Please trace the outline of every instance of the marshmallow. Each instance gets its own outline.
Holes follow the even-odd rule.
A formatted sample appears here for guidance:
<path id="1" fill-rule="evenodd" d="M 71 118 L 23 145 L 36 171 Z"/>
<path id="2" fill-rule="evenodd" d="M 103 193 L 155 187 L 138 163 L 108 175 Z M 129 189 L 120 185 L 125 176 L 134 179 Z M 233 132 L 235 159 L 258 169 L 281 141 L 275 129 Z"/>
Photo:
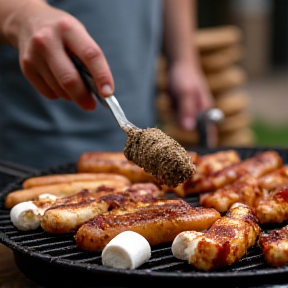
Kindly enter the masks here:
<path id="1" fill-rule="evenodd" d="M 149 242 L 141 235 L 135 232 L 131 231 L 124 231 L 112 239 L 105 247 L 102 252 L 102 265 L 108 266 L 116 268 L 129 269 L 134 269 L 140 266 L 147 261 L 148 261 L 151 256 L 151 248 Z"/>

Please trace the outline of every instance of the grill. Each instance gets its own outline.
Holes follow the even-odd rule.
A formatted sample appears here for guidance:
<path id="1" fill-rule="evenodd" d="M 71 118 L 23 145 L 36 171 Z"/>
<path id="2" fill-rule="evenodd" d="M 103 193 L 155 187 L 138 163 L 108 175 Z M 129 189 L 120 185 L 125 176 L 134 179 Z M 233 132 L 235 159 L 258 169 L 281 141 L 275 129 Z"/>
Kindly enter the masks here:
<path id="1" fill-rule="evenodd" d="M 12 168 L 14 179 L 11 183 L 11 173 L 6 173 L 1 170 L 4 166 L 0 161 L 1 185 L 7 180 L 0 194 L 0 242 L 12 249 L 14 254 L 15 260 L 20 270 L 28 277 L 37 283 L 46 287 L 123 287 L 143 287 L 149 285 L 196 285 L 207 284 L 220 285 L 224 287 L 249 287 L 261 285 L 287 283 L 288 267 L 280 268 L 275 268 L 267 266 L 259 248 L 253 246 L 247 255 L 232 266 L 208 272 L 198 271 L 185 262 L 173 257 L 171 250 L 171 243 L 156 246 L 152 248 L 152 255 L 149 261 L 136 270 L 116 269 L 102 266 L 100 252 L 87 252 L 80 249 L 75 245 L 73 234 L 55 235 L 49 234 L 40 229 L 28 232 L 20 232 L 11 224 L 9 212 L 4 206 L 4 199 L 6 194 L 17 189 L 21 189 L 21 184 L 24 179 L 33 176 L 61 173 L 72 173 L 76 171 L 75 163 L 66 164 L 43 171 L 20 171 L 17 166 Z M 237 150 L 242 159 L 248 158 L 259 152 L 272 149 L 270 148 L 233 148 Z M 288 150 L 281 148 L 272 148 L 281 155 L 284 163 L 288 163 Z M 222 148 L 209 149 L 193 148 L 192 150 L 202 154 L 218 151 Z M 185 199 L 190 205 L 195 206 L 199 205 L 198 196 L 193 196 Z M 261 227 L 268 232 L 278 227 L 268 227 Z M 167 195 L 172 198 L 176 195 Z"/>

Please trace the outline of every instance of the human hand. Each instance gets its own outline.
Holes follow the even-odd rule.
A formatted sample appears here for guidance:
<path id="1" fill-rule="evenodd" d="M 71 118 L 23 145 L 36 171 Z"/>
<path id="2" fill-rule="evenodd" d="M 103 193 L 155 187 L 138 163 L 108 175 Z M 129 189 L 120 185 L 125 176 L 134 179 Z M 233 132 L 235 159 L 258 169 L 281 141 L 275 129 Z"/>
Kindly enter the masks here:
<path id="1" fill-rule="evenodd" d="M 102 50 L 89 35 L 85 28 L 76 18 L 61 10 L 52 7 L 44 1 L 25 1 L 16 8 L 3 26 L 2 32 L 10 44 L 18 48 L 20 65 L 22 72 L 35 88 L 44 96 L 49 99 L 54 99 L 61 98 L 74 101 L 81 107 L 86 110 L 93 110 L 96 106 L 96 101 L 87 89 L 66 50 L 68 50 L 78 57 L 90 72 L 97 86 L 98 91 L 101 96 L 106 97 L 112 95 L 114 90 L 114 85 L 113 78 L 106 59 Z"/>
<path id="2" fill-rule="evenodd" d="M 171 64 L 168 71 L 168 88 L 169 94 L 172 98 L 172 102 L 176 112 L 178 122 L 181 128 L 188 130 L 192 130 L 196 128 L 196 121 L 198 113 L 202 112 L 212 107 L 213 105 L 212 97 L 204 75 L 201 69 L 197 66 L 189 62 L 180 61 Z"/>

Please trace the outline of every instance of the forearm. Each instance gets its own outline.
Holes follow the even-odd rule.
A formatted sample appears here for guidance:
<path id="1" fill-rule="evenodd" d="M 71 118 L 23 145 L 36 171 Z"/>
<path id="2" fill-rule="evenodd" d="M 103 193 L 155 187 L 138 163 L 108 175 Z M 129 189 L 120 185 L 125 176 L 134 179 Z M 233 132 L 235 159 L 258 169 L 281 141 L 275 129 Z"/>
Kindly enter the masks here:
<path id="1" fill-rule="evenodd" d="M 195 17 L 196 15 L 196 5 L 194 0 L 165 0 L 164 13 L 164 51 L 167 58 L 169 62 L 180 61 L 190 61 L 197 62 L 196 51 L 192 41 L 193 41 L 195 33 L 196 23 Z"/>
<path id="2" fill-rule="evenodd" d="M 212 99 L 199 59 L 198 49 L 195 44 L 196 22 L 196 0 L 165 0 L 164 15 L 164 51 L 168 65 L 168 86 L 169 94 L 172 98 L 177 112 L 178 121 L 182 128 L 187 130 L 191 130 L 195 128 L 198 112 L 205 111 L 212 106 Z"/>

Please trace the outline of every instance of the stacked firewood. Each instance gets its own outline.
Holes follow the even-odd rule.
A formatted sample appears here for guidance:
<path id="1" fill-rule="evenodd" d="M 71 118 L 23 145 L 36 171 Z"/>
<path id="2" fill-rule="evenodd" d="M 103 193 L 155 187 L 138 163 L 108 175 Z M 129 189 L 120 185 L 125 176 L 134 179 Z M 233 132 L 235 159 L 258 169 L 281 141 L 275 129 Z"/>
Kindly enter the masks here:
<path id="1" fill-rule="evenodd" d="M 235 26 L 219 26 L 221 27 L 204 28 L 197 30 L 196 44 L 199 52 L 200 62 L 206 77 L 209 88 L 213 97 L 215 108 L 221 109 L 225 117 L 221 123 L 217 124 L 218 136 L 218 146 L 252 146 L 255 140 L 255 136 L 251 128 L 252 118 L 249 111 L 249 96 L 244 88 L 247 76 L 240 62 L 244 57 L 242 41 L 243 36 L 241 30 Z M 157 106 L 159 118 L 159 124 L 166 133 L 174 138 L 183 145 L 197 145 L 199 142 L 199 131 L 184 131 L 177 125 L 175 112 L 173 108 L 167 87 L 167 65 L 166 60 L 163 55 L 159 60 L 157 85 L 158 89 Z"/>

